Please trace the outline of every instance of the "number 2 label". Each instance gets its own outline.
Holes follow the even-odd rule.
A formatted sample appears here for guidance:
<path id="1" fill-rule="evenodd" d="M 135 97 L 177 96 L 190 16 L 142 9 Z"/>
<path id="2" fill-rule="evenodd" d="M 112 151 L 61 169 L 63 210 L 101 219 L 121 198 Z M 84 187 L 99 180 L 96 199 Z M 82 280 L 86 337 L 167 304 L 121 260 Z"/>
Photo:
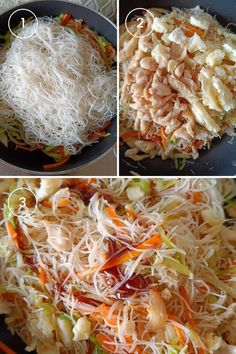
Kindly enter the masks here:
<path id="1" fill-rule="evenodd" d="M 141 22 L 137 25 L 137 28 L 142 28 L 145 26 L 143 25 L 144 19 L 140 17 L 138 19 L 137 17 L 137 22 Z"/>

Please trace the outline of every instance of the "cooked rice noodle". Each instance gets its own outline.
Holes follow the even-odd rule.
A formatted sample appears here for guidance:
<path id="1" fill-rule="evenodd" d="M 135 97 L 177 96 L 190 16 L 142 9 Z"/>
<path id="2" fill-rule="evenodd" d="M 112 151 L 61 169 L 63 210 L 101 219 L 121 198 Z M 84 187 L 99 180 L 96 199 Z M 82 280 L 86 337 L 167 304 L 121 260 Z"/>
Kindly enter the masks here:
<path id="1" fill-rule="evenodd" d="M 68 28 L 58 25 L 52 18 L 41 18 L 36 33 L 28 39 L 15 38 L 6 54 L 5 60 L 0 67 L 0 105 L 11 106 L 1 111 L 1 126 L 8 131 L 16 126 L 21 137 L 27 144 L 34 146 L 39 143 L 54 146 L 63 146 L 71 153 L 75 153 L 75 144 L 85 145 L 89 143 L 86 136 L 102 127 L 105 121 L 111 119 L 114 115 L 116 104 L 115 100 L 116 92 L 116 74 L 114 69 L 108 70 L 98 52 L 92 45 L 88 39 Z M 25 37 L 31 34 L 36 23 L 32 22 L 19 31 L 18 36 Z"/>

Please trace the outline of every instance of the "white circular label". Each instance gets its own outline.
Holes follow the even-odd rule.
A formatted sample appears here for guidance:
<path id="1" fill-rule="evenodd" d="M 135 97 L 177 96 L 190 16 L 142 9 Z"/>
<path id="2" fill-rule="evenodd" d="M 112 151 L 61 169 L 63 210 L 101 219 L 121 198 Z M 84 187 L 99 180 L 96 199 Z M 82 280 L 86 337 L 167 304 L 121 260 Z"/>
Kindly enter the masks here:
<path id="1" fill-rule="evenodd" d="M 18 188 L 11 192 L 8 198 L 8 207 L 11 213 L 15 216 L 22 218 L 30 216 L 35 212 L 38 203 L 36 195 L 30 190 L 26 188 Z"/>
<path id="2" fill-rule="evenodd" d="M 38 21 L 37 17 L 31 10 L 23 8 L 24 9 L 19 9 L 13 12 L 10 16 L 8 20 L 8 26 L 9 30 L 12 34 L 14 36 L 21 39 L 26 39 L 32 37 L 36 32 L 38 28 Z M 21 12 L 22 12 L 21 21 L 19 25 L 20 26 L 24 29 L 26 23 L 25 12 L 29 12 L 34 18 L 35 19 L 34 26 L 32 26 L 32 31 L 26 35 L 25 36 L 21 35 L 21 36 L 16 34 L 16 28 L 11 28 L 11 21 L 15 14 Z M 18 31 L 18 26 L 17 29 Z M 19 14 L 18 15 L 19 17 Z"/>
<path id="3" fill-rule="evenodd" d="M 144 17 L 145 13 L 146 13 L 151 16 L 152 21 L 152 25 L 153 24 L 155 18 L 151 11 L 148 10 L 144 8 L 136 8 L 131 11 L 130 11 L 126 17 L 125 22 L 125 26 L 130 35 L 137 38 L 143 38 L 149 36 L 153 31 L 153 30 L 152 26 L 150 26 L 150 30 L 139 35 L 136 34 L 139 29 L 141 30 L 144 28 L 145 30 L 146 25 Z M 129 18 L 133 18 L 136 17 L 136 20 L 131 20 L 133 21 L 129 22 Z M 140 15 L 140 11 L 142 11 L 142 15 Z M 135 23 L 136 21 L 136 26 L 134 25 Z"/>

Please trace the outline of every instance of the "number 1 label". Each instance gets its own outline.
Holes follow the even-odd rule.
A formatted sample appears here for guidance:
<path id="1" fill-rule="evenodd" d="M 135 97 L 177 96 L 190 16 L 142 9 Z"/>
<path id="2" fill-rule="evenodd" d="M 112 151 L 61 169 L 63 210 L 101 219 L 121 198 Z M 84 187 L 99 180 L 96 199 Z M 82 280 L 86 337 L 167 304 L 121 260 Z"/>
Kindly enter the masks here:
<path id="1" fill-rule="evenodd" d="M 25 26 L 25 19 L 23 18 L 21 18 L 22 24 L 22 28 L 26 27 Z"/>

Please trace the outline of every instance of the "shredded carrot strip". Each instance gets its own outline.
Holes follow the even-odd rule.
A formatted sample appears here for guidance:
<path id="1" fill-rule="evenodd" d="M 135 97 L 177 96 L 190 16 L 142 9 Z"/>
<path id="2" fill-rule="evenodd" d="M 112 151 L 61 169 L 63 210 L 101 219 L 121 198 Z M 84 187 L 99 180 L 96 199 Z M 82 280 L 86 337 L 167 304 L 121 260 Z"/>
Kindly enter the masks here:
<path id="1" fill-rule="evenodd" d="M 194 26 L 188 23 L 186 24 L 184 24 L 184 31 L 183 29 L 184 34 L 188 37 L 192 37 L 195 33 L 199 35 L 201 38 L 204 35 L 205 31 Z"/>
<path id="2" fill-rule="evenodd" d="M 176 19 L 174 20 L 175 24 L 177 24 L 178 25 L 182 23 L 182 22 Z"/>
<path id="3" fill-rule="evenodd" d="M 69 205 L 69 200 L 65 198 L 64 198 L 60 200 L 59 200 L 57 204 L 58 207 L 65 207 Z M 52 205 L 51 201 L 47 200 L 43 200 L 41 204 L 46 207 L 51 208 L 52 206 Z"/>
<path id="4" fill-rule="evenodd" d="M 110 310 L 110 307 L 104 304 L 100 305 L 96 310 L 96 312 L 99 312 L 104 319 L 106 319 L 107 322 L 111 325 L 116 325 L 117 323 L 117 316 L 115 315 L 110 316 L 112 317 L 107 318 Z"/>
<path id="5" fill-rule="evenodd" d="M 119 216 L 118 215 L 112 206 L 108 206 L 110 207 L 105 208 L 105 211 L 107 215 L 111 218 L 113 223 L 117 226 L 119 227 L 123 226 L 123 224 L 119 219 L 118 221 Z"/>
<path id="6" fill-rule="evenodd" d="M 184 331 L 178 327 L 174 325 L 175 330 L 180 344 L 185 345 L 186 341 L 184 333 Z M 170 313 L 168 313 L 168 318 L 178 323 L 181 323 L 177 317 Z"/>
<path id="7" fill-rule="evenodd" d="M 163 126 L 160 127 L 161 136 L 161 140 L 162 144 L 165 149 L 167 148 L 167 138 L 165 132 L 165 130 Z"/>
<path id="8" fill-rule="evenodd" d="M 47 281 L 45 269 L 40 266 L 39 269 L 39 275 L 40 281 L 42 285 L 45 285 Z"/>
<path id="9" fill-rule="evenodd" d="M 140 306 L 138 307 L 136 307 L 135 310 L 140 313 L 144 314 L 146 317 L 148 314 L 148 312 L 144 307 Z"/>
<path id="10" fill-rule="evenodd" d="M 83 23 L 79 22 L 76 21 L 72 18 L 71 17 L 67 23 L 67 26 L 71 28 L 77 32 L 81 32 L 80 31 L 82 28 L 82 24 Z"/>
<path id="11" fill-rule="evenodd" d="M 198 348 L 197 350 L 198 354 L 205 354 L 205 352 L 202 348 Z"/>
<path id="12" fill-rule="evenodd" d="M 99 130 L 100 131 L 98 132 L 103 131 L 108 128 L 111 124 L 111 120 L 108 120 L 108 122 L 107 120 Z"/>
<path id="13" fill-rule="evenodd" d="M 195 204 L 199 203 L 200 199 L 200 193 L 198 192 L 194 192 L 193 194 L 193 198 L 194 204 Z"/>
<path id="14" fill-rule="evenodd" d="M 0 350 L 4 352 L 6 354 L 16 354 L 16 352 L 14 351 L 4 343 L 1 341 L 0 342 Z"/>
<path id="15" fill-rule="evenodd" d="M 106 350 L 114 352 L 113 351 L 115 350 L 115 346 L 113 344 L 109 344 L 109 342 L 112 342 L 112 339 L 108 336 L 104 334 L 100 333 L 96 335 L 97 340 L 100 345 L 101 346 Z"/>
<path id="16" fill-rule="evenodd" d="M 125 336 L 124 339 L 125 337 L 125 342 L 128 344 L 132 344 L 133 342 L 132 337 L 130 336 Z"/>
<path id="17" fill-rule="evenodd" d="M 7 228 L 14 243 L 18 250 L 19 248 L 20 250 L 19 245 L 18 235 L 16 231 L 13 227 L 11 223 L 8 221 L 5 223 L 7 224 Z"/>
<path id="18" fill-rule="evenodd" d="M 62 18 L 61 21 L 61 25 L 64 26 L 68 23 L 72 16 L 71 14 L 67 13 L 65 13 Z"/>
<path id="19" fill-rule="evenodd" d="M 121 136 L 124 141 L 130 138 L 134 137 L 138 137 L 139 133 L 138 135 L 138 132 L 134 131 L 131 131 L 127 132 L 123 134 L 121 135 L 123 136 Z"/>
<path id="20" fill-rule="evenodd" d="M 43 165 L 43 169 L 48 170 L 49 170 L 60 167 L 66 163 L 68 160 L 69 162 L 70 156 L 67 156 L 63 158 L 59 161 L 55 163 Z"/>
<path id="21" fill-rule="evenodd" d="M 100 269 L 100 271 L 102 271 L 122 264 L 130 260 L 139 256 L 140 252 L 135 250 L 131 250 L 127 248 L 126 248 L 119 251 L 110 258 L 105 263 Z M 150 238 L 150 239 L 146 240 L 135 247 L 140 250 L 142 250 L 151 249 L 155 247 L 159 247 L 162 243 L 162 239 L 159 235 L 155 235 Z"/>
<path id="22" fill-rule="evenodd" d="M 131 353 L 134 354 L 144 354 L 143 348 L 140 346 L 136 346 L 133 352 Z"/>
<path id="23" fill-rule="evenodd" d="M 174 22 L 175 22 L 175 24 L 179 25 L 183 24 L 183 30 L 184 34 L 188 37 L 192 37 L 196 32 L 201 38 L 204 35 L 205 31 L 190 24 L 188 24 L 190 23 L 184 24 L 180 21 L 176 19 Z"/>
<path id="24" fill-rule="evenodd" d="M 192 313 L 189 309 L 188 307 L 191 307 L 190 304 L 188 295 L 184 287 L 179 287 L 179 291 L 181 295 L 184 299 L 185 301 L 188 305 L 187 307 L 185 303 L 184 305 L 185 305 L 186 316 L 187 320 L 190 324 L 195 325 L 195 321 L 193 317 Z"/>

